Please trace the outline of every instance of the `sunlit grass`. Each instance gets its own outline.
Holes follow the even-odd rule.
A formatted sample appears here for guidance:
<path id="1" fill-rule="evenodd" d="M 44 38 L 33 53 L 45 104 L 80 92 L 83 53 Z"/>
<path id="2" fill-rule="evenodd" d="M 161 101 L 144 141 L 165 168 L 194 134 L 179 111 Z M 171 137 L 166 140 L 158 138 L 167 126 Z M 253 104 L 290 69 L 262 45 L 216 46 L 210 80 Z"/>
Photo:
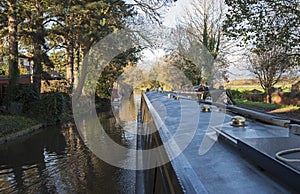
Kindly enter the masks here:
<path id="1" fill-rule="evenodd" d="M 299 111 L 300 109 L 300 107 L 291 105 L 289 106 L 288 106 L 281 108 L 270 111 L 270 113 L 283 113 L 288 112 Z"/>
<path id="2" fill-rule="evenodd" d="M 299 110 L 300 108 L 300 107 L 292 105 L 285 105 L 273 104 L 262 102 L 252 102 L 252 101 L 236 99 L 235 102 L 236 102 L 238 106 L 248 106 L 263 108 L 269 110 L 275 110 L 275 109 L 279 111 L 281 109 L 283 110 L 281 111 L 286 111 L 286 112 L 290 111 Z"/>
<path id="3" fill-rule="evenodd" d="M 244 87 L 238 86 L 232 86 L 229 88 L 227 89 L 236 90 L 240 92 L 244 92 L 251 91 L 255 89 L 256 90 L 260 90 L 258 91 L 264 92 L 264 91 L 261 86 L 258 86 L 256 87 L 252 85 L 248 85 L 250 86 L 242 86 Z M 282 88 L 282 92 L 290 92 L 290 88 Z"/>
<path id="4" fill-rule="evenodd" d="M 236 90 L 241 91 L 239 92 L 250 91 L 254 89 L 264 92 L 264 90 L 263 89 L 259 83 L 258 79 L 243 79 L 239 80 L 233 80 L 231 83 L 227 84 L 227 89 Z M 279 86 L 282 90 L 282 92 L 290 92 L 292 85 L 292 84 L 296 83 L 296 80 L 288 80 L 284 79 L 279 82 L 280 83 L 275 84 L 274 88 L 279 88 Z"/>
<path id="5" fill-rule="evenodd" d="M 231 90 L 238 90 L 236 91 L 242 92 L 251 91 L 255 89 L 260 91 L 263 92 L 265 91 L 260 87 L 256 87 L 250 86 L 248 87 L 230 87 Z"/>

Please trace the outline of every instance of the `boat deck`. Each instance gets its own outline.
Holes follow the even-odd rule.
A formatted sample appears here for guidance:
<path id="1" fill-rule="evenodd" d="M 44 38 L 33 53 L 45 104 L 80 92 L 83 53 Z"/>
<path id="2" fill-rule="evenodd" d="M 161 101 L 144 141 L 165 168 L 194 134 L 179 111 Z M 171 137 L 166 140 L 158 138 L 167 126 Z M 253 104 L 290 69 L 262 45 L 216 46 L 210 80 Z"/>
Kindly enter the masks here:
<path id="1" fill-rule="evenodd" d="M 234 127 L 229 124 L 233 114 L 226 113 L 226 111 L 212 106 L 211 112 L 201 112 L 202 105 L 195 101 L 187 99 L 176 100 L 172 98 L 168 98 L 166 94 L 162 94 L 155 92 L 147 92 L 144 96 L 148 102 L 148 106 L 153 106 L 150 110 L 151 114 L 157 114 L 163 122 L 167 130 L 162 130 L 165 129 L 157 125 L 163 144 L 168 144 L 170 139 L 174 138 L 177 143 L 176 147 L 183 148 L 183 152 L 171 162 L 174 170 L 183 188 L 186 193 L 251 193 L 255 192 L 264 193 L 292 193 L 300 190 L 299 186 L 295 186 L 295 182 L 300 182 L 299 169 L 299 164 L 287 164 L 277 160 L 275 157 L 276 152 L 286 149 L 300 147 L 300 137 L 289 133 L 290 129 L 251 121 L 246 121 L 246 127 Z M 166 151 L 172 159 L 174 152 L 172 146 L 165 146 Z M 281 178 L 294 180 L 287 181 Z M 277 173 L 274 173 L 277 169 L 279 169 Z M 290 174 L 294 175 L 289 178 Z"/>

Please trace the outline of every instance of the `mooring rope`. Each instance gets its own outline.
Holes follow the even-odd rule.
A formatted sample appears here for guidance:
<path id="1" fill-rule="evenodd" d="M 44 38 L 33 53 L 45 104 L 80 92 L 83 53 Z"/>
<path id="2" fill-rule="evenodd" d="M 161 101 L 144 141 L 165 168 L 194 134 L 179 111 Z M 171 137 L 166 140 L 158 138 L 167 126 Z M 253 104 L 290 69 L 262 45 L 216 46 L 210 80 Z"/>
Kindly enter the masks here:
<path id="1" fill-rule="evenodd" d="M 289 162 L 300 162 L 300 159 L 289 159 L 281 156 L 284 155 L 292 153 L 300 152 L 300 148 L 293 148 L 295 149 L 290 149 L 281 151 L 277 153 L 276 154 L 276 158 L 281 161 L 288 163 Z"/>

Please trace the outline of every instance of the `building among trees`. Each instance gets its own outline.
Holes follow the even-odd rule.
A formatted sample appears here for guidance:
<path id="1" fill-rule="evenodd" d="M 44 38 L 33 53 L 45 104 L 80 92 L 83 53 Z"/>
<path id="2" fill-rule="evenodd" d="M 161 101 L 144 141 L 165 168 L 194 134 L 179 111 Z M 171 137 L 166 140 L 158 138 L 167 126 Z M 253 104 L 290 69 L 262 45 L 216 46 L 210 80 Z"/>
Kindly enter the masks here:
<path id="1" fill-rule="evenodd" d="M 18 65 L 20 74 L 19 79 L 19 84 L 23 85 L 32 83 L 32 79 L 31 78 L 33 73 L 32 60 L 30 56 L 26 55 L 23 55 L 18 58 Z M 2 100 L 7 94 L 8 92 L 9 79 L 8 74 L 9 74 L 8 69 L 7 57 L 3 57 L 3 61 L 1 65 L 0 63 L 0 96 Z"/>

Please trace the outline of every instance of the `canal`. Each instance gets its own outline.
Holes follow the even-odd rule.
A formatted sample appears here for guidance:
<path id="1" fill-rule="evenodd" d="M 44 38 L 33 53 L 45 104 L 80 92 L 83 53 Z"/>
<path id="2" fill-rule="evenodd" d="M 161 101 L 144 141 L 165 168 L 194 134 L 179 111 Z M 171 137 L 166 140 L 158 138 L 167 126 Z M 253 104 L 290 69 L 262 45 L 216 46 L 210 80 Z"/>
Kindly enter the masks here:
<path id="1" fill-rule="evenodd" d="M 8 144 L 0 146 L 0 193 L 96 193 L 135 193 L 136 171 L 121 169 L 108 164 L 100 159 L 89 150 L 81 138 L 75 127 L 64 128 L 59 126 L 54 127 L 49 127 L 37 134 Z M 136 144 L 136 140 L 135 136 L 127 131 L 136 129 L 136 120 L 131 120 L 123 121 L 121 125 L 117 122 L 118 107 L 115 106 L 116 109 L 98 113 L 98 117 L 106 132 L 114 141 L 127 148 L 135 148 Z M 125 157 L 135 157 L 134 152 L 129 152 Z M 134 103 L 133 99 L 130 103 Z M 130 107 L 138 107 L 134 105 Z M 140 97 L 134 98 L 139 99 Z"/>

